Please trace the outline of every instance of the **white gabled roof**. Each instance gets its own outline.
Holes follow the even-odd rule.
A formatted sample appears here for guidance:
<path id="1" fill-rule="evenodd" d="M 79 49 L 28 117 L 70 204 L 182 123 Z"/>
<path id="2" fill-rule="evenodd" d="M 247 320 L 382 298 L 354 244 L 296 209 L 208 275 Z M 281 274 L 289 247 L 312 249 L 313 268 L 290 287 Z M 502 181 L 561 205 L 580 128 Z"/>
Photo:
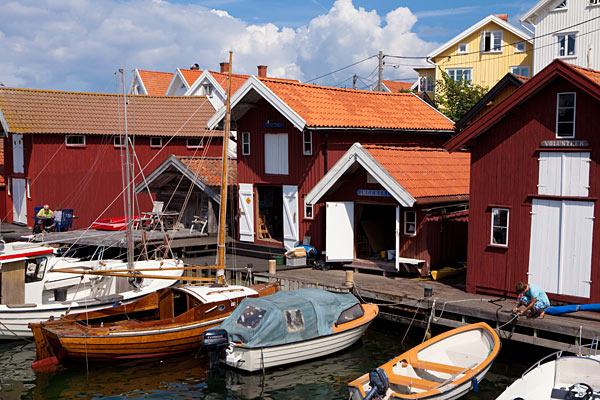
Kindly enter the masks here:
<path id="1" fill-rule="evenodd" d="M 175 73 L 165 93 L 167 95 L 169 95 L 176 81 L 178 81 L 182 82 L 186 89 L 186 92 L 190 87 L 185 78 L 181 72 L 180 68 L 177 68 Z"/>
<path id="2" fill-rule="evenodd" d="M 398 183 L 382 165 L 367 151 L 363 147 L 360 143 L 354 143 L 350 148 L 312 189 L 305 197 L 306 204 L 315 204 L 333 188 L 338 184 L 338 182 L 343 175 L 352 168 L 360 165 L 388 191 L 401 206 L 406 207 L 411 207 L 416 203 L 416 199 L 402 186 Z"/>
<path id="3" fill-rule="evenodd" d="M 217 91 L 224 99 L 226 96 L 225 90 L 222 87 L 208 70 L 204 70 L 200 76 L 196 80 L 189 88 L 184 95 L 193 95 L 199 87 L 201 85 L 206 81 L 207 81 L 213 86 L 215 91 Z"/>
<path id="4" fill-rule="evenodd" d="M 541 0 L 533 7 L 523 15 L 520 19 L 521 22 L 527 22 L 533 24 L 529 19 L 547 5 L 553 2 L 558 4 L 558 0 Z"/>
<path id="5" fill-rule="evenodd" d="M 499 18 L 494 15 L 490 15 L 483 19 L 458 35 L 435 50 L 428 55 L 428 59 L 435 57 L 452 46 L 457 44 L 465 38 L 476 32 L 488 23 L 493 22 L 495 23 L 504 29 L 527 41 L 531 41 L 530 35 Z"/>
<path id="6" fill-rule="evenodd" d="M 134 76 L 131 83 L 128 94 L 144 94 L 148 94 L 147 90 L 141 77 L 138 69 L 134 69 Z M 138 91 L 138 93 L 133 92 L 135 85 L 139 85 L 142 90 L 143 91 Z"/>
<path id="7" fill-rule="evenodd" d="M 302 131 L 306 125 L 306 121 L 301 117 L 254 75 L 252 75 L 235 93 L 232 97 L 230 107 L 232 109 L 244 99 L 251 91 L 255 91 L 278 111 L 295 126 L 298 130 Z M 226 111 L 226 105 L 223 105 L 207 123 L 208 129 L 215 129 L 221 120 L 224 119 Z"/>

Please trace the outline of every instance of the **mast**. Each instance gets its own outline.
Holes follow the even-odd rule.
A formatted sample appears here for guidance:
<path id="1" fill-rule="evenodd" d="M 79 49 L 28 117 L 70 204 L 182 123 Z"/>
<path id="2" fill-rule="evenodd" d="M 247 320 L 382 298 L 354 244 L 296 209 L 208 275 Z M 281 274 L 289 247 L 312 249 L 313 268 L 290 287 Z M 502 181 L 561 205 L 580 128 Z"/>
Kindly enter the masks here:
<path id="1" fill-rule="evenodd" d="M 217 270 L 217 284 L 224 285 L 225 254 L 225 231 L 226 219 L 228 176 L 228 147 L 230 132 L 231 108 L 230 110 L 231 90 L 232 60 L 232 50 L 229 53 L 229 66 L 227 88 L 227 95 L 223 144 L 222 163 L 221 195 L 220 208 L 219 236 L 218 238 L 218 254 L 217 265 L 222 268 Z"/>
<path id="2" fill-rule="evenodd" d="M 127 109 L 127 97 L 125 91 L 125 82 L 124 71 L 123 69 L 119 69 L 122 79 L 124 113 L 125 148 L 126 184 L 125 190 L 126 192 L 126 215 L 127 231 L 126 235 L 127 239 L 127 267 L 130 271 L 134 269 L 133 260 L 134 255 L 133 250 L 132 213 L 132 202 L 130 164 L 130 156 L 128 132 Z"/>

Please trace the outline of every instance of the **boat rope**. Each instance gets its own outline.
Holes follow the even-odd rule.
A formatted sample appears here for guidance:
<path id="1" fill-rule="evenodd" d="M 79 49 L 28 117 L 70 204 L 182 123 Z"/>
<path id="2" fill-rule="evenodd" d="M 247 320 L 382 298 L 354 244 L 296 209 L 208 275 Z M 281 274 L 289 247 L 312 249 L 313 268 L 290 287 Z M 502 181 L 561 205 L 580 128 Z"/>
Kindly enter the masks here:
<path id="1" fill-rule="evenodd" d="M 434 299 L 432 305 L 430 314 L 428 319 L 427 324 L 422 341 L 423 342 L 425 341 L 428 335 L 430 328 L 432 319 L 435 313 L 435 309 L 436 299 Z"/>
<path id="2" fill-rule="evenodd" d="M 1 324 L 4 328 L 6 330 L 11 333 L 18 339 L 22 339 L 29 342 L 33 341 L 25 337 L 19 337 L 19 335 L 9 328 L 0 320 L 0 326 Z"/>
<path id="3" fill-rule="evenodd" d="M 418 312 L 420 308 L 419 305 L 422 300 L 422 298 L 418 300 L 415 306 L 416 306 L 416 308 L 412 318 L 409 324 L 401 341 L 401 345 L 403 344 L 413 323 Z"/>
<path id="4" fill-rule="evenodd" d="M 77 286 L 76 291 L 73 296 L 73 298 L 69 305 L 66 312 L 65 311 L 65 315 L 68 315 L 71 309 L 72 305 L 75 301 L 75 299 L 77 295 L 81 284 L 84 278 L 84 275 L 81 275 L 80 280 Z M 87 301 L 86 303 L 86 308 L 87 306 Z"/>

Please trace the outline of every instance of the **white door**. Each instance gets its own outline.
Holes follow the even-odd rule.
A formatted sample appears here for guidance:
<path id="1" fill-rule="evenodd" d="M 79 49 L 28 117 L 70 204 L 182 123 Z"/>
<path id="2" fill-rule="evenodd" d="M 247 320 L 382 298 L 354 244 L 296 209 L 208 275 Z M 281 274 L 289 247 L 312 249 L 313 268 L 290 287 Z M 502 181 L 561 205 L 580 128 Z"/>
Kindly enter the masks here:
<path id="1" fill-rule="evenodd" d="M 253 184 L 239 184 L 239 192 L 238 196 L 239 200 L 239 210 L 240 214 L 239 219 L 239 225 L 240 241 L 254 242 L 254 205 Z"/>
<path id="2" fill-rule="evenodd" d="M 265 173 L 270 174 L 288 175 L 288 137 L 287 132 L 283 134 L 264 134 L 265 152 Z"/>
<path id="3" fill-rule="evenodd" d="M 12 134 L 13 160 L 13 173 L 24 173 L 24 166 L 23 143 L 23 136 L 19 134 Z"/>
<path id="4" fill-rule="evenodd" d="M 27 224 L 27 214 L 26 191 L 26 180 L 13 178 L 12 181 L 12 189 L 13 211 L 13 221 L 22 223 Z"/>
<path id="5" fill-rule="evenodd" d="M 299 240 L 298 217 L 298 186 L 282 186 L 283 198 L 283 225 L 284 247 L 288 250 L 295 248 Z"/>
<path id="6" fill-rule="evenodd" d="M 400 208 L 398 205 L 396 208 L 396 213 L 395 234 L 395 266 L 397 271 L 401 270 L 400 269 L 399 259 L 400 241 Z"/>
<path id="7" fill-rule="evenodd" d="M 532 206 L 532 217 L 531 226 L 528 282 L 536 284 L 546 291 L 552 293 L 558 293 L 558 279 L 560 252 L 560 235 L 561 205 L 561 201 L 533 199 Z"/>
<path id="8" fill-rule="evenodd" d="M 589 202 L 565 200 L 562 206 L 562 228 L 561 251 L 561 262 L 559 284 L 559 294 L 589 298 L 590 294 L 591 265 L 594 216 L 594 202 Z"/>
<path id="9" fill-rule="evenodd" d="M 326 202 L 326 261 L 331 262 L 339 262 L 352 261 L 354 258 L 354 202 Z"/>

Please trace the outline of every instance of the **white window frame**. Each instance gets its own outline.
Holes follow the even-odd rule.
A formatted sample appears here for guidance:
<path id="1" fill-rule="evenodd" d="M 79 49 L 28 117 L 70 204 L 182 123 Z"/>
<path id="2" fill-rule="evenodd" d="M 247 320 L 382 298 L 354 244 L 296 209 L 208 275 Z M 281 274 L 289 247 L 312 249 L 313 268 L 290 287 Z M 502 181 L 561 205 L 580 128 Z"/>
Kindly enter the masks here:
<path id="1" fill-rule="evenodd" d="M 203 139 L 201 138 L 187 138 L 186 141 L 186 147 L 189 149 L 194 149 L 203 148 L 204 146 Z M 194 145 L 190 144 L 191 139 L 192 140 L 199 140 L 199 144 L 198 145 Z"/>
<path id="2" fill-rule="evenodd" d="M 570 139 L 575 138 L 576 111 L 576 92 L 561 92 L 557 93 L 556 110 L 556 119 L 555 134 L 557 139 Z M 561 108 L 559 105 L 561 95 L 573 94 L 573 111 L 572 132 L 572 136 L 559 136 L 558 130 L 559 122 L 559 112 Z M 571 107 L 569 107 L 562 107 L 567 109 Z M 571 121 L 566 121 L 569 122 Z"/>
<path id="3" fill-rule="evenodd" d="M 566 0 L 559 2 L 555 7 L 550 10 L 551 11 L 558 11 L 567 10 L 568 8 L 568 1 Z"/>
<path id="4" fill-rule="evenodd" d="M 150 140 L 150 147 L 153 148 L 158 148 L 162 147 L 162 137 L 151 137 Z M 158 140 L 159 142 L 159 144 L 153 144 L 153 140 Z"/>
<path id="5" fill-rule="evenodd" d="M 588 6 L 592 7 L 596 6 L 600 6 L 600 0 L 589 0 L 588 5 Z"/>
<path id="6" fill-rule="evenodd" d="M 65 145 L 68 147 L 85 147 L 86 145 L 86 139 L 85 135 L 66 135 L 65 138 Z M 69 139 L 72 138 L 82 138 L 82 143 L 69 143 Z"/>
<path id="7" fill-rule="evenodd" d="M 458 45 L 457 54 L 467 54 L 468 52 L 468 43 L 459 43 Z M 461 46 L 464 46 L 464 49 L 461 50 Z"/>
<path id="8" fill-rule="evenodd" d="M 251 155 L 250 136 L 250 132 L 242 132 L 242 155 L 247 156 Z M 246 149 L 246 145 L 247 147 L 247 152 Z"/>
<path id="9" fill-rule="evenodd" d="M 403 231 L 404 235 L 409 236 L 416 236 L 417 228 L 417 212 L 415 211 L 404 211 L 403 227 Z M 408 228 L 411 224 L 414 224 L 414 232 L 410 233 Z M 409 221 L 407 217 L 410 214 L 414 215 L 414 221 Z"/>
<path id="10" fill-rule="evenodd" d="M 312 147 L 313 149 L 312 142 L 312 131 L 308 130 L 304 130 L 302 134 L 303 146 L 303 155 L 312 155 Z M 309 147 L 308 151 L 307 149 L 307 144 Z M 307 139 L 307 135 L 308 133 L 308 137 Z"/>
<path id="11" fill-rule="evenodd" d="M 525 41 L 515 42 L 515 53 L 522 53 L 526 52 L 526 43 Z M 522 46 L 522 49 L 519 48 Z"/>
<path id="12" fill-rule="evenodd" d="M 309 220 L 313 220 L 314 218 L 314 208 L 313 204 L 307 203 L 305 199 L 304 200 L 304 219 Z M 310 210 L 310 216 L 308 216 L 308 214 L 307 210 Z"/>
<path id="13" fill-rule="evenodd" d="M 557 58 L 573 58 L 577 57 L 577 32 L 566 32 L 564 33 L 556 34 L 557 52 Z M 569 37 L 573 36 L 573 54 L 569 54 L 568 47 Z M 564 38 L 565 44 L 565 54 L 561 56 L 561 38 Z"/>
<path id="14" fill-rule="evenodd" d="M 446 69 L 446 73 L 451 77 L 451 79 L 457 82 L 461 81 L 456 79 L 457 73 L 455 72 L 460 71 L 462 71 L 461 78 L 462 81 L 464 76 L 464 71 L 469 71 L 471 76 L 470 77 L 469 82 L 473 82 L 473 69 L 472 67 L 468 67 L 466 68 L 450 68 Z M 454 76 L 450 75 L 450 71 L 454 72 Z"/>
<path id="15" fill-rule="evenodd" d="M 483 31 L 481 37 L 482 42 L 480 45 L 480 49 L 482 53 L 502 53 L 503 47 L 503 31 L 497 31 Z M 490 49 L 488 50 L 485 49 L 485 39 L 488 34 L 490 35 Z M 498 49 L 496 49 L 495 44 L 496 39 L 498 34 L 500 37 L 500 45 Z"/>
<path id="16" fill-rule="evenodd" d="M 524 76 L 529 77 L 531 76 L 531 70 L 530 66 L 512 66 L 511 65 L 510 70 L 512 74 Z M 514 73 L 515 69 L 520 69 L 518 70 L 526 69 L 527 71 L 527 75 L 520 74 Z"/>
<path id="17" fill-rule="evenodd" d="M 509 235 L 510 213 L 510 208 L 494 207 L 493 209 L 492 207 L 491 218 L 490 243 L 493 246 L 508 247 L 509 239 Z M 498 228 L 506 228 L 506 243 L 504 244 L 498 243 L 494 243 L 494 216 L 496 211 L 506 211 L 507 215 L 506 220 L 506 227 L 498 226 Z"/>
<path id="18" fill-rule="evenodd" d="M 116 148 L 121 148 L 125 147 L 124 143 L 121 142 L 122 137 L 117 135 L 113 137 L 113 146 Z"/>

